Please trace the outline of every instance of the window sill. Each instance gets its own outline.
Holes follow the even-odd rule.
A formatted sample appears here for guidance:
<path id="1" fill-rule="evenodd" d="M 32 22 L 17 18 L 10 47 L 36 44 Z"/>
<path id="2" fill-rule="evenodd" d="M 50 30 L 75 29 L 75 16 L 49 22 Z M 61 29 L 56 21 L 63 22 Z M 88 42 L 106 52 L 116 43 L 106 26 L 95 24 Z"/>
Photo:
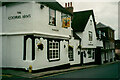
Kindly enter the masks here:
<path id="1" fill-rule="evenodd" d="M 53 27 L 52 31 L 60 31 L 58 29 L 54 28 Z"/>
<path id="2" fill-rule="evenodd" d="M 51 24 L 49 23 L 50 26 L 57 26 L 55 24 Z"/>
<path id="3" fill-rule="evenodd" d="M 49 62 L 59 61 L 61 59 L 52 59 L 54 60 L 49 60 Z"/>
<path id="4" fill-rule="evenodd" d="M 70 61 L 74 61 L 74 59 L 70 59 L 72 60 L 68 60 Z"/>

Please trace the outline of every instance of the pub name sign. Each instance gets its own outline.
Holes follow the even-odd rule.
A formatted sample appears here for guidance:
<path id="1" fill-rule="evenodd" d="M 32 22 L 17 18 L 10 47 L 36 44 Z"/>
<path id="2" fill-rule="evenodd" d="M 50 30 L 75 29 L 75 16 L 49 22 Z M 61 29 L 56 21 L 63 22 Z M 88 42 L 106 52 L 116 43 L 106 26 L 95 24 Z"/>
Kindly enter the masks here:
<path id="1" fill-rule="evenodd" d="M 18 19 L 27 18 L 31 18 L 31 14 L 27 14 L 21 15 L 19 12 L 19 15 L 11 16 L 8 17 L 8 20 Z"/>

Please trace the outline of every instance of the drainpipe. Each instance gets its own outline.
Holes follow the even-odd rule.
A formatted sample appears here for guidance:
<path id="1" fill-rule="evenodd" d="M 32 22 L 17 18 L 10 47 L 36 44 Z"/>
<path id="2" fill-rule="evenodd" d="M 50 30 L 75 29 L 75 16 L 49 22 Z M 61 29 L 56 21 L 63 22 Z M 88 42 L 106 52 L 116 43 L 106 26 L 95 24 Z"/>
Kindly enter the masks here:
<path id="1" fill-rule="evenodd" d="M 83 56 L 81 56 L 81 49 L 83 49 L 81 48 L 81 38 L 79 38 L 79 40 L 80 41 L 79 44 L 80 46 L 79 49 L 80 49 L 79 54 L 80 55 L 80 63 L 82 66 L 83 64 L 81 64 L 81 57 L 83 57 Z M 82 58 L 83 59 L 83 58 Z M 82 61 L 83 61 L 83 60 Z"/>

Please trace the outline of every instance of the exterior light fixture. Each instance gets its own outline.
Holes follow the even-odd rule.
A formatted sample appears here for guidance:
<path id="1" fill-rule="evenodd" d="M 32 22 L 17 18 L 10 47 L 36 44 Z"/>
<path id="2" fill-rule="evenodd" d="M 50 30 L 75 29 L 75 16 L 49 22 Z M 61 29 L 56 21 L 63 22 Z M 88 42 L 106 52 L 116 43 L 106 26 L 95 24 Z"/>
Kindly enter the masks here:
<path id="1" fill-rule="evenodd" d="M 40 8 L 43 9 L 44 7 L 44 5 L 41 5 Z"/>

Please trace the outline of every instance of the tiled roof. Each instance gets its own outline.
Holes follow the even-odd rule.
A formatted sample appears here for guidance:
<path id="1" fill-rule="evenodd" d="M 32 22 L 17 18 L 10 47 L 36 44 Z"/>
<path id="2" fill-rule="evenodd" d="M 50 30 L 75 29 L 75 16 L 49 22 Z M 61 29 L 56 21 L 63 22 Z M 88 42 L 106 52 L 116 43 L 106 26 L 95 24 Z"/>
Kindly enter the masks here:
<path id="1" fill-rule="evenodd" d="M 106 25 L 100 22 L 96 25 L 96 28 L 109 28 L 114 31 L 114 29 L 109 26 Z"/>
<path id="2" fill-rule="evenodd" d="M 94 25 L 96 30 L 96 25 L 94 16 L 93 12 L 93 10 L 85 10 L 87 11 L 74 12 L 73 15 L 72 25 L 73 31 L 78 32 L 83 32 L 89 19 L 90 15 L 92 15 L 93 17 Z"/>

